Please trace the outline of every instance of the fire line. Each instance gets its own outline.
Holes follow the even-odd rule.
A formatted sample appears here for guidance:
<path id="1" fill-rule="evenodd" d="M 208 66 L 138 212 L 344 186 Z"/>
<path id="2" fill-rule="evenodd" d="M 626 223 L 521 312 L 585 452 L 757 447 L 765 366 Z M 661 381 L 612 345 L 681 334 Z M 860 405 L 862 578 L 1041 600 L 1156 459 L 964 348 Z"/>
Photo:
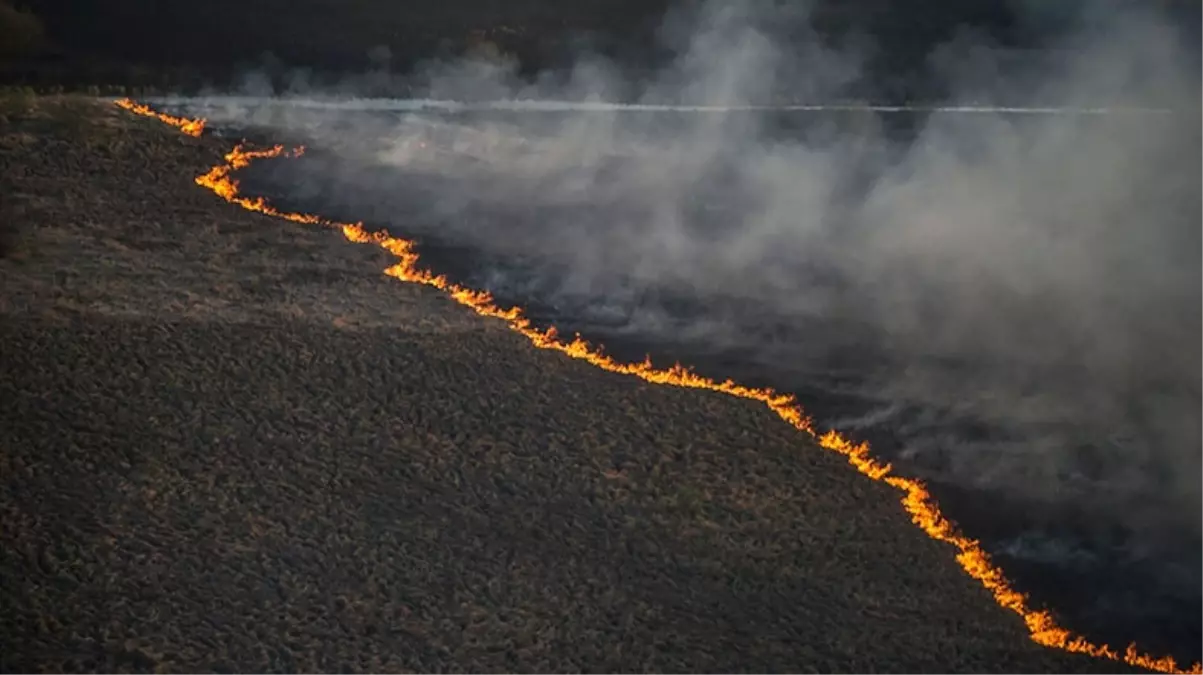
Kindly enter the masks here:
<path id="1" fill-rule="evenodd" d="M 570 342 L 560 336 L 554 326 L 541 330 L 525 317 L 520 307 L 500 308 L 488 292 L 467 288 L 421 267 L 413 241 L 390 236 L 385 230 L 369 232 L 362 223 L 340 223 L 317 215 L 277 210 L 265 198 L 244 196 L 231 173 L 261 159 L 301 156 L 303 146 L 287 152 L 281 144 L 265 149 L 249 149 L 241 142 L 225 155 L 225 162 L 194 178 L 196 184 L 245 209 L 297 223 L 318 225 L 338 229 L 349 242 L 378 244 L 400 260 L 383 273 L 403 281 L 435 287 L 482 316 L 501 319 L 538 348 L 557 351 L 610 372 L 633 376 L 655 384 L 709 390 L 761 402 L 787 423 L 814 439 L 821 447 L 840 454 L 863 475 L 901 491 L 900 501 L 915 525 L 932 538 L 957 548 L 956 559 L 965 572 L 990 591 L 996 603 L 1022 617 L 1033 641 L 1043 646 L 1133 665 L 1160 672 L 1203 674 L 1203 662 L 1181 669 L 1172 656 L 1156 657 L 1140 651 L 1131 643 L 1123 652 L 1074 634 L 1057 624 L 1048 610 L 1032 608 L 1026 595 L 1015 590 L 978 541 L 963 535 L 943 513 L 921 480 L 896 475 L 891 465 L 872 459 L 868 443 L 855 443 L 833 430 L 820 434 L 792 395 L 741 385 L 729 379 L 721 382 L 697 374 L 678 363 L 667 369 L 654 368 L 649 358 L 640 363 L 620 363 L 576 335 Z M 161 113 L 127 98 L 114 103 L 132 113 L 157 119 L 197 138 L 203 134 L 206 120 L 175 117 Z"/>

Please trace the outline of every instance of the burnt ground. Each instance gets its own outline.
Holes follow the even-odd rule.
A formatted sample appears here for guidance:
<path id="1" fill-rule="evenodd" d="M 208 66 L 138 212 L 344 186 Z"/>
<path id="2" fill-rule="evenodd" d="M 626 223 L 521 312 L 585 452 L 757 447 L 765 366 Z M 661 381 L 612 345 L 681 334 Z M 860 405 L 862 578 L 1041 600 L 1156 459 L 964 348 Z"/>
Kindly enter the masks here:
<path id="1" fill-rule="evenodd" d="M 0 269 L 0 670 L 475 671 L 1114 671 L 1110 664 L 1040 648 L 1027 640 L 1023 625 L 959 570 L 952 551 L 911 527 L 894 491 L 860 476 L 837 456 L 820 450 L 757 404 L 710 393 L 652 386 L 536 349 L 498 322 L 478 318 L 431 289 L 397 283 L 378 274 L 389 261 L 380 250 L 344 243 L 337 233 L 282 223 L 223 203 L 191 183 L 226 147 L 217 139 L 192 139 L 94 102 L 42 99 L 6 105 L 0 127 L 1 210 L 9 242 Z"/>

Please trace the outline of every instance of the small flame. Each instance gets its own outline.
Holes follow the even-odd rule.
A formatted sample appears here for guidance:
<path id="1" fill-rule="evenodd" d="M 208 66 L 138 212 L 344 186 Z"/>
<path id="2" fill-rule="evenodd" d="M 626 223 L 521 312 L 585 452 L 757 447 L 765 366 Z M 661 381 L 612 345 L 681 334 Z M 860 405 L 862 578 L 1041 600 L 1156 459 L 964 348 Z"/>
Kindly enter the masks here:
<path id="1" fill-rule="evenodd" d="M 181 118 L 157 112 L 145 105 L 137 103 L 129 98 L 125 98 L 114 101 L 116 105 L 136 114 L 155 118 L 178 129 L 189 136 L 200 137 L 204 130 L 206 121 L 202 119 L 193 119 Z"/>
<path id="2" fill-rule="evenodd" d="M 1139 651 L 1133 643 L 1123 653 L 1105 645 L 1096 644 L 1057 625 L 1050 612 L 1031 608 L 1026 595 L 1014 589 L 978 542 L 959 533 L 953 523 L 946 518 L 921 480 L 894 475 L 892 465 L 872 459 L 868 443 L 854 443 L 834 430 L 819 434 L 792 395 L 780 394 L 771 389 L 746 387 L 729 379 L 721 382 L 697 374 L 678 363 L 667 369 L 654 368 L 649 358 L 639 363 L 619 363 L 577 335 L 569 342 L 561 337 L 555 328 L 537 329 L 518 307 L 500 308 L 489 293 L 464 287 L 421 267 L 413 241 L 392 237 L 383 230 L 370 232 L 360 223 L 340 223 L 316 215 L 279 211 L 263 198 L 241 196 L 238 182 L 229 175 L 259 159 L 301 156 L 303 147 L 287 153 L 281 144 L 268 149 L 250 150 L 239 144 L 225 155 L 226 164 L 216 166 L 194 181 L 227 201 L 256 212 L 304 224 L 315 224 L 339 229 L 350 242 L 377 244 L 399 259 L 383 273 L 401 280 L 436 287 L 482 316 L 502 319 L 539 349 L 555 350 L 610 372 L 634 376 L 651 383 L 688 388 L 704 389 L 762 402 L 788 424 L 815 439 L 820 446 L 843 455 L 860 473 L 898 489 L 902 494 L 900 501 L 915 525 L 932 538 L 958 548 L 956 559 L 966 573 L 991 591 L 997 604 L 1023 617 L 1033 642 L 1049 647 L 1123 663 L 1160 672 L 1203 674 L 1201 662 L 1181 670 L 1172 656 L 1156 657 Z M 138 104 L 118 101 L 118 105 L 138 114 L 156 117 L 192 135 L 191 128 L 203 129 L 203 120 L 191 121 L 163 115 Z"/>

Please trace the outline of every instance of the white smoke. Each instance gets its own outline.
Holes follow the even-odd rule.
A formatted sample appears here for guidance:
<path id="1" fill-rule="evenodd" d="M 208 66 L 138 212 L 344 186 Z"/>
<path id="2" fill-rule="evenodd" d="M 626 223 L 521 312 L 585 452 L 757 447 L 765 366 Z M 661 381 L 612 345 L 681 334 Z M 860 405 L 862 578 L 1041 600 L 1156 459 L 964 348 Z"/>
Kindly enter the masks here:
<path id="1" fill-rule="evenodd" d="M 873 374 L 859 394 L 879 402 L 862 424 L 894 419 L 909 440 L 904 455 L 943 454 L 954 479 L 1046 499 L 1088 499 L 1155 526 L 1199 536 L 1200 468 L 1200 74 L 1181 30 L 1150 7 L 1101 7 L 1036 55 L 1003 50 L 968 31 L 934 50 L 929 60 L 951 93 L 946 103 L 875 106 L 852 95 L 867 53 L 862 45 L 834 47 L 805 29 L 805 13 L 753 3 L 714 2 L 666 18 L 663 39 L 679 53 L 670 65 L 636 82 L 596 55 L 583 55 L 573 69 L 522 79 L 514 62 L 495 58 L 429 63 L 405 81 L 422 83 L 421 98 L 355 100 L 356 84 L 264 100 L 266 82 L 252 77 L 244 93 L 166 101 L 221 124 L 260 126 L 289 137 L 301 136 L 334 158 L 294 177 L 298 193 L 321 194 L 332 207 L 413 235 L 461 243 L 532 267 L 525 281 L 550 303 L 586 296 L 596 314 L 626 314 L 628 332 L 744 349 L 750 360 L 775 360 L 783 369 L 822 370 L 823 345 L 868 338 L 900 366 Z M 749 334 L 719 309 L 731 305 L 792 321 L 799 329 L 790 345 Z M 684 321 L 663 307 L 638 304 L 647 288 L 697 299 L 715 310 Z M 997 439 L 968 439 L 932 430 L 959 416 L 1005 430 Z M 923 126 L 904 142 L 890 129 L 894 113 L 905 110 L 922 115 Z M 816 114 L 798 131 L 780 129 L 790 110 Z M 519 283 L 501 268 L 483 276 L 496 285 Z"/>

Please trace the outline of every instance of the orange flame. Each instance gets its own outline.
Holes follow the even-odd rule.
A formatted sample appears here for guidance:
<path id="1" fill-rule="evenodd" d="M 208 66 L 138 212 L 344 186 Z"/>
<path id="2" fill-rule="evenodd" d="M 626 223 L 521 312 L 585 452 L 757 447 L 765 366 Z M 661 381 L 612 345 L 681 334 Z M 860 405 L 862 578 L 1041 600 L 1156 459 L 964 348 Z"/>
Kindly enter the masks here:
<path id="1" fill-rule="evenodd" d="M 1032 640 L 1040 645 L 1132 665 L 1159 672 L 1203 674 L 1203 664 L 1197 663 L 1181 670 L 1172 656 L 1157 657 L 1138 651 L 1134 643 L 1121 652 L 1106 645 L 1096 644 L 1059 626 L 1048 611 L 1031 608 L 1026 595 L 1014 589 L 978 541 L 965 537 L 943 514 L 922 481 L 893 474 L 892 466 L 871 458 L 869 444 L 850 441 L 834 430 L 819 434 L 794 397 L 765 388 L 752 388 L 727 380 L 720 382 L 697 374 L 678 363 L 667 369 L 655 369 L 649 358 L 640 363 L 619 363 L 577 335 L 570 341 L 561 338 L 554 327 L 539 330 L 518 307 L 500 308 L 488 292 L 466 288 L 420 267 L 414 241 L 392 237 L 385 231 L 368 232 L 361 223 L 340 223 L 311 214 L 280 211 L 261 198 L 241 196 L 238 182 L 229 175 L 259 159 L 301 155 L 303 147 L 288 154 L 280 144 L 265 150 L 248 150 L 240 143 L 225 156 L 225 163 L 194 179 L 197 184 L 246 209 L 298 223 L 323 225 L 341 230 L 345 238 L 356 243 L 373 243 L 393 253 L 400 261 L 383 272 L 404 281 L 436 287 L 480 315 L 502 319 L 538 348 L 558 351 L 608 371 L 637 377 L 654 384 L 711 390 L 764 403 L 785 422 L 815 439 L 821 447 L 841 454 L 862 474 L 900 490 L 901 502 L 914 524 L 929 536 L 958 548 L 956 559 L 966 573 L 991 591 L 997 604 L 1023 617 Z M 159 118 L 188 133 L 203 126 L 203 121 L 182 120 L 157 113 L 142 105 L 117 103 L 136 113 Z"/>
<path id="2" fill-rule="evenodd" d="M 146 105 L 140 104 L 128 98 L 123 98 L 113 102 L 118 106 L 139 115 L 155 118 L 169 125 L 176 127 L 185 134 L 195 137 L 200 137 L 204 130 L 206 121 L 202 119 L 190 119 L 175 117 L 154 111 Z"/>

